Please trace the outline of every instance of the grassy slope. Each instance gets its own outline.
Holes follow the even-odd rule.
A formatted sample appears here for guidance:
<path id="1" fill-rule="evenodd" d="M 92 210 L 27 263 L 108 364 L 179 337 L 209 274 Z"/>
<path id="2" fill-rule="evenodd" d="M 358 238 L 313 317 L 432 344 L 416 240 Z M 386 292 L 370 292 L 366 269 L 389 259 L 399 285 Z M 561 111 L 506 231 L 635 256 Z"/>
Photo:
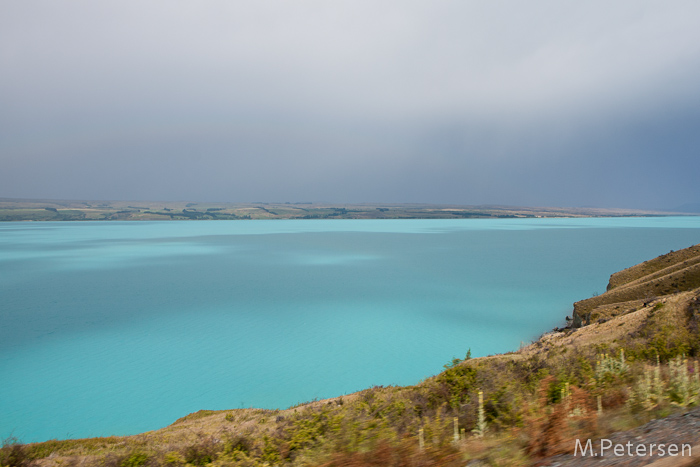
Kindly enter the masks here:
<path id="1" fill-rule="evenodd" d="M 631 427 L 698 403 L 700 388 L 696 358 L 700 357 L 700 288 L 693 283 L 700 245 L 643 263 L 612 276 L 607 294 L 576 303 L 580 310 L 592 310 L 602 316 L 587 327 L 546 334 L 536 342 L 513 353 L 451 362 L 442 373 L 411 387 L 375 387 L 348 396 L 313 402 L 285 410 L 238 409 L 227 411 L 202 411 L 191 414 L 160 430 L 133 436 L 45 442 L 22 447 L 7 445 L 0 455 L 0 464 L 20 466 L 31 461 L 47 467 L 74 464 L 130 467 L 165 465 L 324 465 L 329 466 L 396 465 L 462 465 L 471 458 L 495 465 L 528 465 L 545 456 L 571 451 L 573 437 L 593 437 Z M 687 272 L 685 290 L 661 295 L 683 270 Z M 487 431 L 484 437 L 478 436 L 480 408 Z M 7 462 L 15 450 L 20 461 Z M 478 391 L 483 391 L 483 405 L 479 405 Z M 656 288 L 653 281 L 661 281 L 665 286 Z M 650 290 L 658 295 L 649 299 Z"/>
<path id="2" fill-rule="evenodd" d="M 585 317 L 589 312 L 591 321 L 608 318 L 614 314 L 622 306 L 625 311 L 632 301 L 635 307 L 638 301 L 649 302 L 657 297 L 694 289 L 700 287 L 700 244 L 692 247 L 669 253 L 616 273 L 611 276 L 606 292 L 601 295 L 574 303 L 574 313 L 581 317 Z"/>

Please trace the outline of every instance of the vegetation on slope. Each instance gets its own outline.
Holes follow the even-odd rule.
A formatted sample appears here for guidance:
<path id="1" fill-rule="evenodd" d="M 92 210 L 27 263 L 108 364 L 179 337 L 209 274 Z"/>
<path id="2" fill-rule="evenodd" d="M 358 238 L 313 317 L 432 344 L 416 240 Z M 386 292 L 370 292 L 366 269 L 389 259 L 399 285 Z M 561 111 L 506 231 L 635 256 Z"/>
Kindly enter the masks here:
<path id="1" fill-rule="evenodd" d="M 579 327 L 584 323 L 607 318 L 629 311 L 642 304 L 647 304 L 658 297 L 680 292 L 692 290 L 700 287 L 700 244 L 679 251 L 671 252 L 614 274 L 611 277 L 605 293 L 595 297 L 574 303 L 573 327 Z"/>
<path id="2" fill-rule="evenodd" d="M 160 430 L 135 436 L 43 442 L 24 446 L 10 441 L 0 451 L 0 465 L 13 467 L 33 464 L 41 466 L 95 465 L 114 467 L 165 466 L 441 466 L 462 465 L 473 459 L 488 465 L 529 465 L 545 457 L 573 451 L 575 438 L 597 438 L 700 403 L 700 287 L 650 298 L 618 302 L 599 301 L 595 296 L 589 309 L 607 313 L 589 325 L 546 334 L 536 342 L 513 353 L 481 358 L 467 358 L 447 363 L 443 372 L 412 387 L 375 387 L 347 396 L 304 404 L 284 410 L 241 409 L 226 411 L 203 411 L 191 414 Z M 657 277 L 664 278 L 684 269 L 679 264 L 692 268 L 697 246 L 665 258 L 613 275 L 611 292 L 671 267 L 675 272 Z"/>

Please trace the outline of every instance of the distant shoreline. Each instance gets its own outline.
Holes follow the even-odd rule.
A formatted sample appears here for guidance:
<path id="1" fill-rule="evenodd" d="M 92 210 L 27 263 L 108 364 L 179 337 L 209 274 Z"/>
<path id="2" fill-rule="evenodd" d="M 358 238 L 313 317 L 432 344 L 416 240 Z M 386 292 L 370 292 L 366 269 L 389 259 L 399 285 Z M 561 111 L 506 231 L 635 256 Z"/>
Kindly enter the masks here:
<path id="1" fill-rule="evenodd" d="M 0 198 L 0 221 L 49 221 L 202 220 L 304 219 L 464 219 L 543 218 L 620 217 L 647 217 L 696 216 L 700 214 L 692 213 L 606 208 L 536 207 L 485 205 L 396 204 L 368 204 L 284 203 L 196 203 L 192 202 L 56 200 Z"/>

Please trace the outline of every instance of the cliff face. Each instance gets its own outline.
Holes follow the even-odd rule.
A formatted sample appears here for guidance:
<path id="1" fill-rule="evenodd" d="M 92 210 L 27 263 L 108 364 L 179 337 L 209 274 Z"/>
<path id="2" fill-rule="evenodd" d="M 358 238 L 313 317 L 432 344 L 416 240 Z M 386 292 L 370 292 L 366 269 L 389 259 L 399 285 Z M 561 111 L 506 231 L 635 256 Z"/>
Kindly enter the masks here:
<path id="1" fill-rule="evenodd" d="M 572 327 L 579 327 L 601 319 L 607 319 L 633 310 L 645 305 L 656 298 L 694 289 L 700 287 L 700 244 L 682 250 L 674 251 L 616 273 L 611 276 L 606 292 L 598 296 L 574 303 L 574 307 Z"/>

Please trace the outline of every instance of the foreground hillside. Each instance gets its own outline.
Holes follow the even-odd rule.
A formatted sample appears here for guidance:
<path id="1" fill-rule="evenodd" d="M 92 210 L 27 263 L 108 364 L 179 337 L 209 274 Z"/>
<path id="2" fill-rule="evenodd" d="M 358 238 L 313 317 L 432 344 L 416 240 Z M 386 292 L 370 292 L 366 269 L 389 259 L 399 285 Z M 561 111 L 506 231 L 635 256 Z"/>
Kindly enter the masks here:
<path id="1" fill-rule="evenodd" d="M 284 410 L 240 409 L 221 411 L 202 411 L 189 415 L 160 430 L 133 436 L 44 442 L 24 446 L 9 439 L 0 452 L 0 465 L 13 467 L 32 464 L 48 467 L 73 465 L 122 467 L 206 465 L 223 466 L 435 466 L 548 464 L 553 462 L 588 462 L 572 456 L 576 439 L 599 439 L 693 407 L 700 402 L 700 274 L 700 245 L 651 260 L 613 275 L 606 293 L 577 303 L 569 328 L 551 332 L 516 352 L 481 358 L 449 361 L 443 372 L 412 387 L 376 387 L 346 396 L 304 404 Z M 659 430 L 660 442 L 696 446 L 700 440 L 697 429 L 685 428 Z M 623 457 L 610 459 L 627 466 L 658 461 L 658 457 Z M 639 428 L 647 434 L 656 428 Z M 700 446 L 692 453 L 700 456 Z"/>

